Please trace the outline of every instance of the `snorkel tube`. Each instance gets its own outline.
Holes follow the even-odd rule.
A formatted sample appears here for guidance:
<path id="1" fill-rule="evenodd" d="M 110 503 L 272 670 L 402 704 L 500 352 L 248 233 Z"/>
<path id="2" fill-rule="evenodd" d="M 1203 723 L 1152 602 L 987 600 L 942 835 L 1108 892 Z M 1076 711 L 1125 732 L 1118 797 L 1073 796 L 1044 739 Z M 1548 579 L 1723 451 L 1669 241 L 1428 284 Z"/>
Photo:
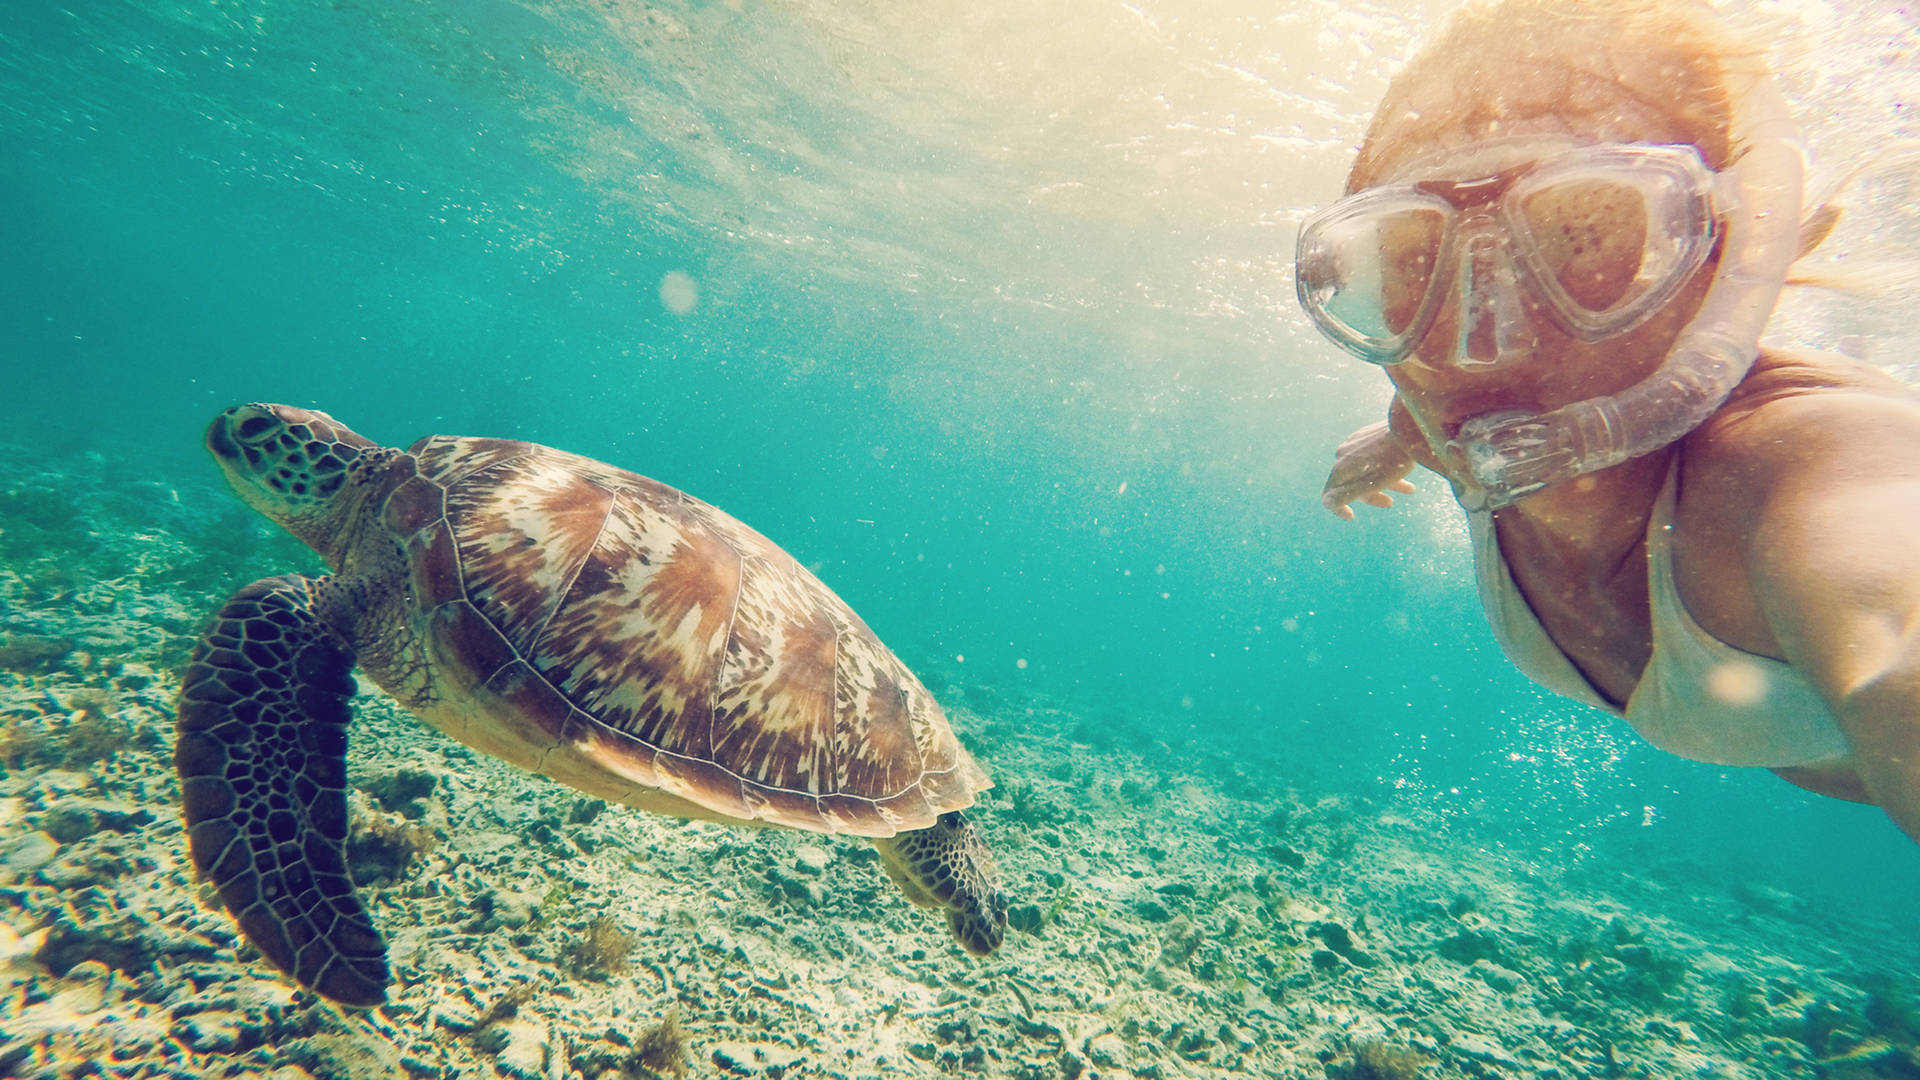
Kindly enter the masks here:
<path id="1" fill-rule="evenodd" d="M 1804 165 L 1801 144 L 1782 97 L 1769 78 L 1761 77 L 1742 100 L 1735 126 L 1736 144 L 1746 148 L 1736 163 L 1720 171 L 1726 225 L 1719 266 L 1706 297 L 1654 374 L 1617 394 L 1578 402 L 1542 414 L 1499 412 L 1469 418 L 1446 448 L 1466 463 L 1473 480 L 1459 492 L 1463 503 L 1497 509 L 1552 484 L 1610 467 L 1673 443 L 1710 417 L 1747 373 L 1758 354 L 1758 341 L 1797 253 Z"/>

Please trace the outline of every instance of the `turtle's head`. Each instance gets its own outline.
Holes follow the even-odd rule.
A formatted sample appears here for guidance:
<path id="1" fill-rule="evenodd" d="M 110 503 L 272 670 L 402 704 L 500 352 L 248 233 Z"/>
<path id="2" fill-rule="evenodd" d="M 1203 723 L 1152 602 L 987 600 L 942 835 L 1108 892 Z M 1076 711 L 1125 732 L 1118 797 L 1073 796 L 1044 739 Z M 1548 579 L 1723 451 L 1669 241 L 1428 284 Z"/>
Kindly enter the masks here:
<path id="1" fill-rule="evenodd" d="M 206 434 L 206 444 L 236 490 L 246 502 L 325 555 L 329 555 L 327 538 L 341 524 L 335 498 L 356 466 L 383 449 L 323 413 L 282 405 L 253 403 L 230 408 L 214 419 Z"/>

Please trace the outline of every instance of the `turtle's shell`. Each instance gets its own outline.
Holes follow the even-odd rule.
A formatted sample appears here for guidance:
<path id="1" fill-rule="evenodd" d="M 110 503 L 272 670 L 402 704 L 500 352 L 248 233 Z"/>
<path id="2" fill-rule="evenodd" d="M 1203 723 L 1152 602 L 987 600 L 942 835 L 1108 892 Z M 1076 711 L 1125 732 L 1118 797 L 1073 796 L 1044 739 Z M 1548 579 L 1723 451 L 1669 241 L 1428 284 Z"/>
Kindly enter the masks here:
<path id="1" fill-rule="evenodd" d="M 409 448 L 417 472 L 387 495 L 379 521 L 401 542 L 408 565 L 415 637 L 425 639 L 431 669 L 426 698 L 454 698 L 486 724 L 517 726 L 527 761 L 540 762 L 554 746 L 576 765 L 684 800 L 727 818 L 878 837 L 929 826 L 942 813 L 967 806 L 989 781 L 956 739 L 935 699 L 841 599 L 770 540 L 715 507 L 648 478 L 552 448 L 508 440 L 430 437 Z"/>

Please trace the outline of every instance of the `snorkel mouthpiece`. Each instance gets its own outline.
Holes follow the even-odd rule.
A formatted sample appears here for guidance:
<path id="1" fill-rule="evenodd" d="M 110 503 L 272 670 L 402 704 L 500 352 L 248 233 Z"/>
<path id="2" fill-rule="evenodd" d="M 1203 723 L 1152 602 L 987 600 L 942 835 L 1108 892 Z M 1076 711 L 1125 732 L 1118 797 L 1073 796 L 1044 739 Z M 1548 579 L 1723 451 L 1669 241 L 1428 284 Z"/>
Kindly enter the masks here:
<path id="1" fill-rule="evenodd" d="M 1546 415 L 1507 410 L 1474 417 L 1462 424 L 1458 438 L 1449 442 L 1447 449 L 1468 467 L 1473 481 L 1476 508 L 1498 509 L 1543 488 L 1561 475 L 1574 475 L 1578 463 L 1608 441 L 1610 429 L 1603 412 L 1585 402 Z M 1563 427 L 1552 419 L 1573 412 Z"/>
<path id="2" fill-rule="evenodd" d="M 1487 509 L 1500 509 L 1549 485 L 1616 465 L 1679 440 L 1712 413 L 1749 369 L 1755 357 L 1757 333 L 1743 342 L 1705 328 L 1675 349 L 1654 377 L 1616 395 L 1577 402 L 1542 415 L 1510 410 L 1467 419 L 1447 448 L 1467 465 Z"/>
<path id="3" fill-rule="evenodd" d="M 1500 412 L 1469 418 L 1445 448 L 1468 466 L 1473 484 L 1462 495 L 1496 510 L 1550 485 L 1616 465 L 1675 442 L 1710 417 L 1750 369 L 1758 353 L 1758 342 L 1797 252 L 1804 164 L 1798 136 L 1778 90 L 1765 78 L 1754 85 L 1742 101 L 1736 133 L 1747 151 L 1722 172 L 1721 209 L 1727 223 L 1720 264 L 1706 297 L 1661 364 L 1648 378 L 1614 395 L 1577 402 L 1543 414 Z"/>

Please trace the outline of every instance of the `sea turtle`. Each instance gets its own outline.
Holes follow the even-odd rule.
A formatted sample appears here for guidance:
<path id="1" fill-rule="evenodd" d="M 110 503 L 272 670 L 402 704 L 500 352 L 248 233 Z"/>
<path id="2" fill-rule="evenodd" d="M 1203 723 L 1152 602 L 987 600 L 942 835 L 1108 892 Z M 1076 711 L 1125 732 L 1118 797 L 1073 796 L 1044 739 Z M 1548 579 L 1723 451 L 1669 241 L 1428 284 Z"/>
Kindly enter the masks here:
<path id="1" fill-rule="evenodd" d="M 180 692 L 176 757 L 192 859 L 261 954 L 304 986 L 342 1005 L 379 1005 L 390 982 L 384 943 L 348 878 L 345 747 L 355 664 L 401 704 L 453 739 L 592 795 L 673 816 L 871 837 L 888 872 L 915 904 L 941 907 L 964 949 L 985 956 L 1003 941 L 1006 908 L 983 837 L 962 812 L 989 783 L 924 686 L 835 594 L 772 542 L 717 508 L 648 478 L 560 450 L 519 441 L 432 436 L 403 451 L 377 445 L 319 411 L 252 403 L 222 412 L 204 441 L 242 498 L 321 554 L 334 574 L 263 578 L 228 599 L 192 655 Z"/>

